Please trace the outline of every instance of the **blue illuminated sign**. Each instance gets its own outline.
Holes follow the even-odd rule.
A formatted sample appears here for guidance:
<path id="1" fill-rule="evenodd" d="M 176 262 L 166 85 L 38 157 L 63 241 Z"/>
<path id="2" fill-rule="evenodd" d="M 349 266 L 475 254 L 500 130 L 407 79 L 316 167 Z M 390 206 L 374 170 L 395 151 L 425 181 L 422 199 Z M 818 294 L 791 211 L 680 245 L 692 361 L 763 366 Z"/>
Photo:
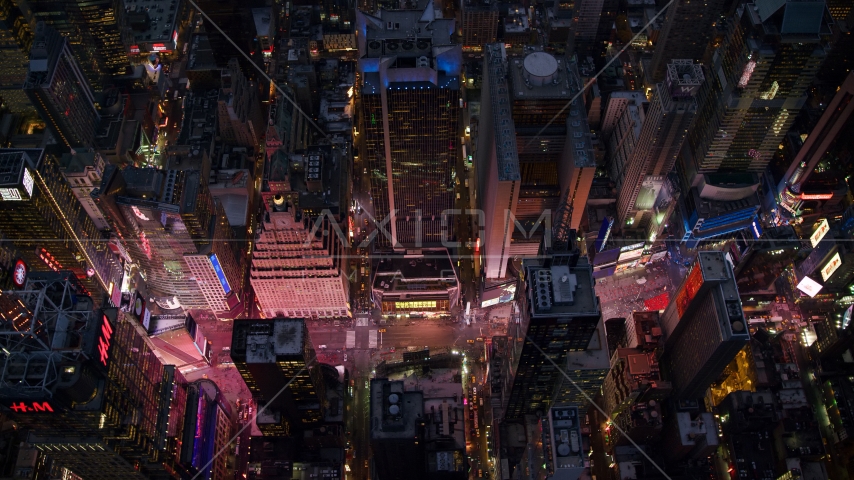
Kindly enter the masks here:
<path id="1" fill-rule="evenodd" d="M 209 259 L 216 274 L 226 295 L 227 295 L 232 291 L 226 277 L 218 260 L 216 254 L 210 254 Z"/>

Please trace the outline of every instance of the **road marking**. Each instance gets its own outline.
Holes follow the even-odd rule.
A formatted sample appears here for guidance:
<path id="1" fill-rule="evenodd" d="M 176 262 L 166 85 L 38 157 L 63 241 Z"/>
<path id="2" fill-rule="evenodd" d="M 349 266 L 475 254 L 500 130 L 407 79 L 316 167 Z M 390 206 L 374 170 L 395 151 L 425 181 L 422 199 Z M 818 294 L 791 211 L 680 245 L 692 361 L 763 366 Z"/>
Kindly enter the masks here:
<path id="1" fill-rule="evenodd" d="M 355 348 L 355 339 L 356 341 L 355 334 L 355 330 L 348 330 L 346 333 L 346 348 L 350 349 Z"/>
<path id="2" fill-rule="evenodd" d="M 377 344 L 378 330 L 374 329 L 373 329 L 369 331 L 369 348 L 377 348 Z"/>

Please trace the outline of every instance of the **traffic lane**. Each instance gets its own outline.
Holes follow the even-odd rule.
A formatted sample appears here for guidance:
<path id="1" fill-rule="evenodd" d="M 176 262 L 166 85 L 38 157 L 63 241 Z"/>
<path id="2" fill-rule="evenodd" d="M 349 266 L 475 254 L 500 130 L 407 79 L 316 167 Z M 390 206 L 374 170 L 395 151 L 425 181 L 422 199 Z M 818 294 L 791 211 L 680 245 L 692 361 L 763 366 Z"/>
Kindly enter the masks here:
<path id="1" fill-rule="evenodd" d="M 386 331 L 382 333 L 382 346 L 402 348 L 413 346 L 419 347 L 426 346 L 433 348 L 451 345 L 459 335 L 458 324 L 419 324 L 415 321 L 412 325 L 398 326 L 386 326 L 379 328 Z"/>

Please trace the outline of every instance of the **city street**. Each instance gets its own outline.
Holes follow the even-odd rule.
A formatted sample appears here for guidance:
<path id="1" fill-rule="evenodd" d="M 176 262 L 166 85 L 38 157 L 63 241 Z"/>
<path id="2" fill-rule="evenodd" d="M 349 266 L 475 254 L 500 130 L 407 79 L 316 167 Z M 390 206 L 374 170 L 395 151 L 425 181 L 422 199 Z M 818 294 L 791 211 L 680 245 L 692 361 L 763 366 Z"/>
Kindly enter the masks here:
<path id="1" fill-rule="evenodd" d="M 678 266 L 668 260 L 663 260 L 647 266 L 601 279 L 596 281 L 595 290 L 601 302 L 603 320 L 614 318 L 625 318 L 634 311 L 645 311 L 644 301 L 666 292 L 673 292 L 680 284 L 687 270 L 685 266 Z M 640 278 L 646 279 L 641 283 L 637 283 Z"/>

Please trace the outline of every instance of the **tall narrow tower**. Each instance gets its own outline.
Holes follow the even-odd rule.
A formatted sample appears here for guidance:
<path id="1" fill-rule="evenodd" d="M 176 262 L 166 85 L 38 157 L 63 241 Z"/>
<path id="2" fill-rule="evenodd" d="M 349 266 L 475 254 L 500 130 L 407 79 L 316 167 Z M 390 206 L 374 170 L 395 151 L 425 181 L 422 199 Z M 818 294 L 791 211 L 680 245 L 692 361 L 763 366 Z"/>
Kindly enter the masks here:
<path id="1" fill-rule="evenodd" d="M 442 214 L 453 207 L 453 180 L 451 174 L 460 146 L 459 116 L 462 55 L 461 46 L 450 41 L 455 23 L 453 19 L 436 18 L 431 0 L 424 10 L 381 10 L 374 15 L 357 11 L 360 85 L 362 112 L 362 156 L 366 161 L 371 175 L 371 189 L 376 217 L 380 223 L 391 217 L 384 227 L 390 236 L 380 235 L 379 242 L 391 247 L 439 244 L 442 240 Z"/>
<path id="2" fill-rule="evenodd" d="M 668 66 L 665 81 L 656 85 L 654 93 L 636 144 L 626 164 L 621 166 L 615 179 L 619 194 L 617 208 L 620 224 L 644 227 L 649 223 L 660 192 L 668 174 L 673 168 L 697 109 L 695 95 L 704 80 L 702 67 L 691 60 L 673 60 Z"/>

